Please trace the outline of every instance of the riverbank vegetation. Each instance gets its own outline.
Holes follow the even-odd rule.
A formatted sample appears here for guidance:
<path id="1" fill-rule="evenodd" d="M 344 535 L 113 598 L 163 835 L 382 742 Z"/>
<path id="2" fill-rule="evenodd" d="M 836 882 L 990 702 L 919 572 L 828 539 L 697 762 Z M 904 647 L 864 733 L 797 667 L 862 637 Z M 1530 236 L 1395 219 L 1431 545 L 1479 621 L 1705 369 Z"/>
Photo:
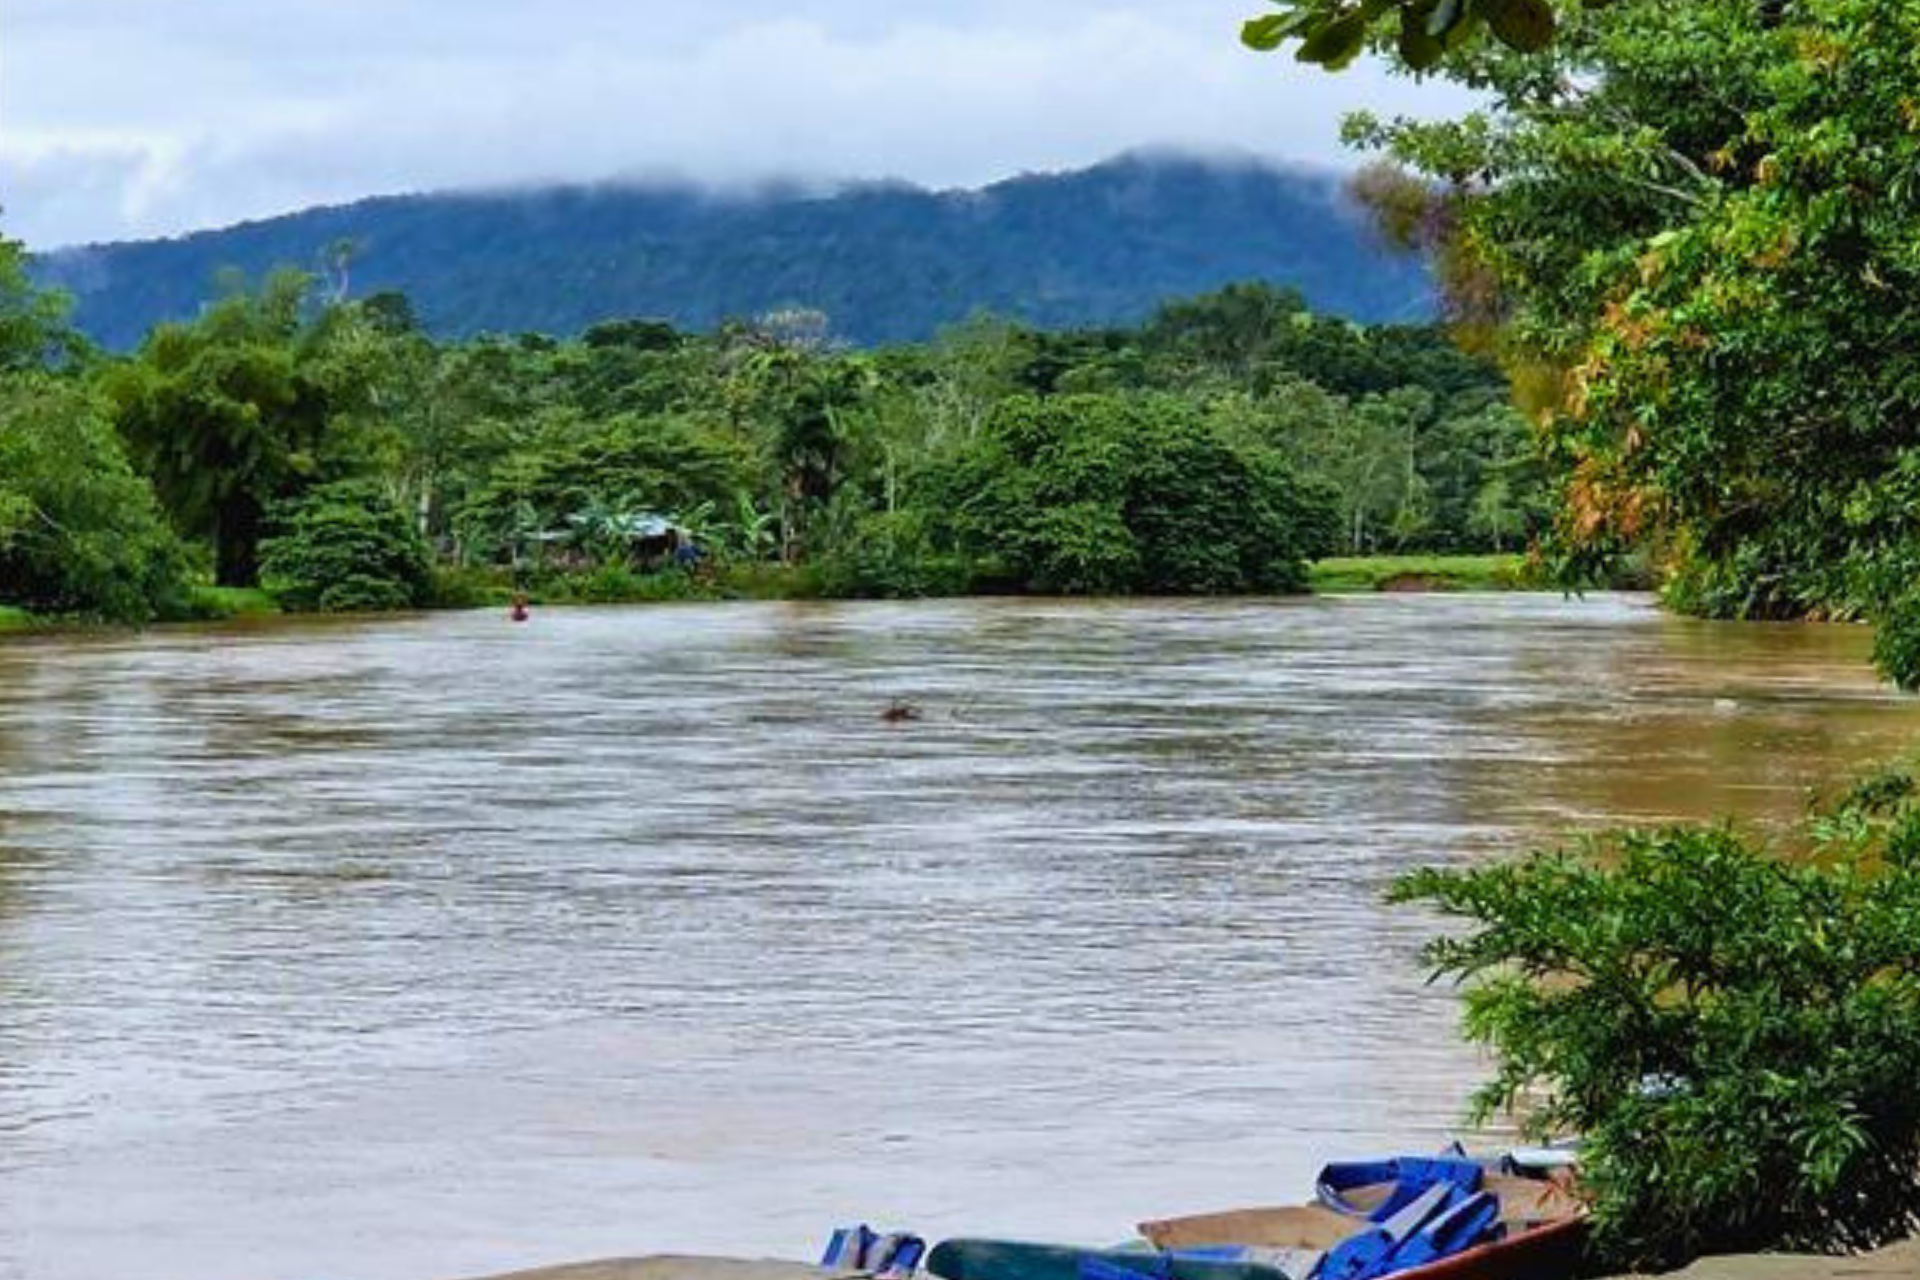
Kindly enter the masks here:
<path id="1" fill-rule="evenodd" d="M 1396 887 L 1399 900 L 1428 903 L 1467 927 L 1426 949 L 1435 973 L 1466 982 L 1466 1034 L 1496 1051 L 1501 1069 L 1478 1097 L 1481 1118 L 1514 1108 L 1539 1135 L 1582 1134 L 1582 1182 L 1593 1199 L 1604 1260 L 1622 1266 L 1673 1266 L 1705 1253 L 1779 1249 L 1836 1252 L 1878 1247 L 1920 1227 L 1920 865 L 1920 781 L 1910 767 L 1878 772 L 1811 816 L 1789 856 L 1724 826 L 1621 833 L 1509 863 L 1413 873 Z"/>
<path id="2" fill-rule="evenodd" d="M 1311 562 L 1332 554 L 1516 552 L 1547 521 L 1545 476 L 1500 372 L 1429 327 L 1364 327 L 1309 312 L 1295 293 L 1253 284 L 1166 306 L 1136 328 L 1054 333 L 981 318 L 927 343 L 858 351 L 836 341 L 825 316 L 783 312 L 693 335 L 645 319 L 601 324 L 572 339 L 530 334 L 440 344 L 421 331 L 397 294 L 351 300 L 324 281 L 286 270 L 256 284 L 233 280 L 194 322 L 160 325 L 127 357 L 93 351 L 66 325 L 61 300 L 28 285 L 17 245 L 0 245 L 0 602 L 41 613 L 128 622 L 229 613 L 220 591 L 263 590 L 286 610 L 373 610 L 484 602 L 518 589 L 551 600 L 657 599 L 704 595 L 902 596 L 983 592 L 1212 594 L 1306 590 Z"/>
<path id="3" fill-rule="evenodd" d="M 1499 591 L 1553 589 L 1519 553 L 1469 555 L 1378 555 L 1359 557 L 1330 557 L 1313 563 L 1309 572 L 1310 588 L 1317 593 L 1344 593 L 1390 591 Z"/>
<path id="4" fill-rule="evenodd" d="M 1920 8 L 1893 0 L 1614 0 L 1610 3 L 1280 0 L 1282 13 L 1249 24 L 1246 42 L 1336 69 L 1365 49 L 1470 86 L 1488 105 L 1455 121 L 1351 119 L 1348 139 L 1383 159 L 1360 183 L 1385 228 L 1436 261 L 1455 335 L 1501 361 L 1538 429 L 1556 497 L 1540 556 L 1551 571 L 1579 577 L 1630 554 L 1647 556 L 1673 608 L 1719 618 L 1869 618 L 1881 670 L 1903 686 L 1920 687 L 1920 292 L 1920 113 L 1914 104 Z M 1541 1133 L 1582 1135 L 1582 1173 L 1607 1261 L 1665 1266 L 1708 1252 L 1801 1247 L 1841 1253 L 1920 1228 L 1920 819 L 1912 770 L 1876 774 L 1837 805 L 1814 812 L 1792 849 L 1769 848 L 1726 826 L 1622 833 L 1515 863 L 1417 873 L 1396 891 L 1465 925 L 1428 950 L 1435 972 L 1466 983 L 1466 1028 L 1500 1063 L 1482 1109 L 1512 1109 Z"/>
<path id="5" fill-rule="evenodd" d="M 1632 552 L 1650 554 L 1673 607 L 1701 615 L 1737 618 L 1841 617 L 1876 621 L 1881 669 L 1904 685 L 1920 685 L 1920 484 L 1920 261 L 1912 252 L 1920 211 L 1912 176 L 1920 166 L 1913 91 L 1920 8 L 1887 0 L 1690 0 L 1686 3 L 1370 5 L 1363 12 L 1324 0 L 1286 0 L 1290 14 L 1248 31 L 1253 44 L 1275 48 L 1301 35 L 1300 57 L 1337 65 L 1363 46 L 1474 86 L 1490 105 L 1455 121 L 1351 119 L 1348 137 L 1384 161 L 1361 184 L 1387 227 L 1435 256 L 1457 335 L 1500 358 L 1537 422 L 1557 495 L 1544 559 L 1578 577 Z"/>

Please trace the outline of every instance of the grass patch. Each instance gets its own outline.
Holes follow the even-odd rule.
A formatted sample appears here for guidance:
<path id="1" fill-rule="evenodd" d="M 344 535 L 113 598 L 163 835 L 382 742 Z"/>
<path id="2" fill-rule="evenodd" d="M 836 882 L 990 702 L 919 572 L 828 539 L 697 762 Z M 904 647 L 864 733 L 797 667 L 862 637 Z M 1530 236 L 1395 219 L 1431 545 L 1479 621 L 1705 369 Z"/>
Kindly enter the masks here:
<path id="1" fill-rule="evenodd" d="M 0 605 L 0 634 L 35 630 L 46 626 L 48 621 L 26 610 L 14 606 Z"/>
<path id="2" fill-rule="evenodd" d="M 234 618 L 278 615 L 283 611 L 272 594 L 261 588 L 242 588 L 196 585 L 191 590 L 190 601 L 193 617 L 206 620 L 221 620 Z"/>
<path id="3" fill-rule="evenodd" d="M 1332 594 L 1401 590 L 1418 591 L 1505 591 L 1539 589 L 1539 585 L 1530 578 L 1524 555 L 1511 554 L 1338 557 L 1317 561 L 1310 568 L 1310 586 L 1315 593 Z"/>

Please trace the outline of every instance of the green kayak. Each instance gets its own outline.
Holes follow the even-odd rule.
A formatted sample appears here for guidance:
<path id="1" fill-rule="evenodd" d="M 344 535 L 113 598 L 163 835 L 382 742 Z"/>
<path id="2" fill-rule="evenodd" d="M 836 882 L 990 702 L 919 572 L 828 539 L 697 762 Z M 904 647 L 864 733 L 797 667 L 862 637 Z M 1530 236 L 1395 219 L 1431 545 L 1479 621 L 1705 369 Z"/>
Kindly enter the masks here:
<path id="1" fill-rule="evenodd" d="M 954 1239 L 939 1243 L 928 1256 L 925 1270 L 941 1280 L 1080 1280 L 1082 1260 L 1091 1257 L 1140 1273 L 1141 1280 L 1288 1280 L 1280 1269 L 1259 1263 L 1163 1255 L 1146 1248 L 1102 1249 L 984 1239 Z"/>

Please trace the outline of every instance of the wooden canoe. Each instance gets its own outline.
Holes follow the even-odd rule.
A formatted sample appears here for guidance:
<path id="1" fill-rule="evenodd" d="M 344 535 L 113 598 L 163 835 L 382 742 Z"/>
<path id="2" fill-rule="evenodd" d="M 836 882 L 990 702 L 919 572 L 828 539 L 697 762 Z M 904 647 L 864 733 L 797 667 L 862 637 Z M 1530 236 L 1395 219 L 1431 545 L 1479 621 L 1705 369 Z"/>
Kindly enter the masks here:
<path id="1" fill-rule="evenodd" d="M 939 1280 L 1079 1280 L 1082 1260 L 1093 1256 L 1140 1273 L 1142 1280 L 1290 1280 L 1278 1262 L 1197 1257 L 1165 1252 L 1236 1246 L 1250 1247 L 1271 1258 L 1310 1257 L 1333 1246 L 1369 1224 L 1317 1204 L 1246 1209 L 1141 1223 L 1139 1231 L 1152 1248 L 1101 1249 L 984 1239 L 948 1240 L 933 1248 L 925 1268 Z M 1388 1280 L 1556 1280 L 1576 1274 L 1582 1259 L 1587 1224 L 1582 1204 L 1556 1182 L 1490 1175 L 1485 1188 L 1500 1197 L 1504 1237 L 1423 1266 L 1394 1273 Z M 1364 1206 L 1375 1189 L 1363 1189 L 1348 1198 Z M 1391 1189 L 1378 1188 L 1381 1199 Z"/>
<path id="2" fill-rule="evenodd" d="M 1489 1174 L 1484 1187 L 1499 1198 L 1505 1234 L 1500 1239 L 1420 1267 L 1394 1273 L 1389 1280 L 1554 1280 L 1577 1273 L 1583 1252 L 1587 1225 L 1584 1206 L 1558 1182 Z M 1139 1232 L 1157 1248 L 1169 1250 L 1239 1245 L 1263 1249 L 1326 1250 L 1365 1224 L 1316 1204 L 1240 1210 L 1141 1223 Z M 1373 1199 L 1365 1189 L 1348 1197 L 1365 1206 Z M 1380 1187 L 1376 1197 L 1383 1197 L 1391 1188 Z"/>

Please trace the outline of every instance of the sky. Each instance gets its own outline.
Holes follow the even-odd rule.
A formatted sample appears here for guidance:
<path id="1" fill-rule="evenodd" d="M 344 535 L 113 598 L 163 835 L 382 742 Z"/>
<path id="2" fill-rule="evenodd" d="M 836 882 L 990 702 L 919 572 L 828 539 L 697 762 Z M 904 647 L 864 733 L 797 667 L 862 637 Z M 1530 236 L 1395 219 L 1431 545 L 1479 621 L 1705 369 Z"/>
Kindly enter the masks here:
<path id="1" fill-rule="evenodd" d="M 768 179 L 900 179 L 932 186 L 975 186 L 1021 172 L 1078 167 L 1142 145 L 1257 154 L 1300 163 L 1353 164 L 1336 137 L 1339 117 L 1356 107 L 1437 115 L 1462 105 L 1456 89 L 1393 78 L 1372 65 L 1335 75 L 1238 46 L 1239 22 L 1262 11 L 1259 0 L 390 0 L 4 0 L 0 15 L 0 232 L 36 247 L 169 234 L 376 194 L 573 180 L 680 179 L 730 186 Z"/>

